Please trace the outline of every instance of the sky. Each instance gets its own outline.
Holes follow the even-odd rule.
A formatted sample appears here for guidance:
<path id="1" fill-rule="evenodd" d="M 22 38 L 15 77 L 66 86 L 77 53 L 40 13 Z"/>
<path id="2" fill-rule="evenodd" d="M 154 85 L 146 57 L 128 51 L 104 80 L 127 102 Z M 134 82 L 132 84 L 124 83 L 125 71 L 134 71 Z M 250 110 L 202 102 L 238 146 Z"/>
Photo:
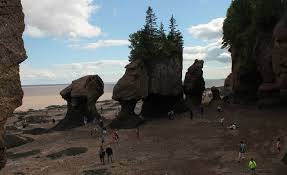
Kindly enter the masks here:
<path id="1" fill-rule="evenodd" d="M 21 80 L 23 85 L 42 84 L 64 84 L 86 75 L 98 74 L 105 82 L 116 82 L 125 72 L 125 65 L 128 64 L 129 48 L 129 35 L 143 27 L 145 20 L 145 12 L 150 5 L 154 10 L 158 19 L 158 23 L 162 22 L 168 31 L 169 19 L 173 14 L 177 22 L 178 28 L 182 33 L 184 38 L 184 61 L 183 76 L 188 67 L 192 65 L 195 59 L 205 59 L 204 72 L 205 79 L 221 79 L 226 77 L 231 71 L 231 60 L 230 55 L 225 49 L 221 49 L 222 35 L 222 27 L 226 12 L 232 0 L 117 0 L 43 0 L 39 1 L 31 0 L 21 0 L 22 2 L 26 25 L 23 37 L 28 57 L 26 61 L 21 64 L 20 71 Z"/>

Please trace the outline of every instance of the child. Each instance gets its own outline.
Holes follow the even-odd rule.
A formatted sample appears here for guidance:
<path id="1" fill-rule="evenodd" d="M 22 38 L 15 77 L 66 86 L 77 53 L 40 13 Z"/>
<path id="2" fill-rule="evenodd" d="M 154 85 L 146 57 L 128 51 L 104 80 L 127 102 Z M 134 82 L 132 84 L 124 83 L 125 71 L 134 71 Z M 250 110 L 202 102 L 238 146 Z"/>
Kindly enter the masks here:
<path id="1" fill-rule="evenodd" d="M 251 160 L 250 160 L 248 165 L 251 171 L 252 175 L 255 175 L 256 173 L 256 169 L 257 165 L 254 159 L 252 157 Z"/>

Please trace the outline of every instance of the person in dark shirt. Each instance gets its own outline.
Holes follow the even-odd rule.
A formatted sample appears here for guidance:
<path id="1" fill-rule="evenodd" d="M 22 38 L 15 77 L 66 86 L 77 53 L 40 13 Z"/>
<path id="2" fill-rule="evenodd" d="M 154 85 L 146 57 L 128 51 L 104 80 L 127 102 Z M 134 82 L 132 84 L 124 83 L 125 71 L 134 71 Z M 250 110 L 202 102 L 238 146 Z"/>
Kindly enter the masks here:
<path id="1" fill-rule="evenodd" d="M 107 156 L 108 158 L 108 162 L 111 162 L 109 161 L 113 162 L 113 151 L 111 147 L 109 145 L 106 149 Z"/>

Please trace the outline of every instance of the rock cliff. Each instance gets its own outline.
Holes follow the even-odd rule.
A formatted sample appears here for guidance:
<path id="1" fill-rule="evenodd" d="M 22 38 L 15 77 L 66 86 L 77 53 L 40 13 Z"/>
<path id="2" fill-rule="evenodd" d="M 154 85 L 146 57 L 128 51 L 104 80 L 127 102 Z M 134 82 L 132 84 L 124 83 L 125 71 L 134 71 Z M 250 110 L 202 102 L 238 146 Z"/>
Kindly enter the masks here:
<path id="1" fill-rule="evenodd" d="M 72 84 L 67 87 L 60 92 L 60 94 L 67 102 L 68 110 L 66 115 L 64 119 L 57 124 L 53 129 L 56 130 L 65 130 L 84 125 L 84 119 L 86 118 L 87 122 L 91 122 L 95 119 L 99 119 L 100 117 L 95 106 L 96 103 L 99 98 L 104 92 L 104 84 L 101 78 L 97 75 L 88 75 L 73 81 Z"/>
<path id="2" fill-rule="evenodd" d="M 0 3 L 0 68 L 0 112 L 1 110 L 0 117 L 0 169 L 4 167 L 6 162 L 6 153 L 3 141 L 5 131 L 4 126 L 8 117 L 11 116 L 15 109 L 21 105 L 22 103 L 23 92 L 21 88 L 19 73 L 19 64 L 27 58 L 22 37 L 23 32 L 25 27 L 24 20 L 24 15 L 22 11 L 22 6 L 20 0 L 1 0 Z"/>
<path id="3" fill-rule="evenodd" d="M 205 82 L 203 76 L 203 72 L 202 67 L 203 69 L 204 61 L 202 60 L 195 60 L 194 64 L 188 68 L 188 70 L 186 73 L 184 83 L 184 92 L 186 96 L 186 103 L 187 103 L 189 107 L 194 106 L 201 105 L 202 101 L 202 96 L 205 89 Z"/>

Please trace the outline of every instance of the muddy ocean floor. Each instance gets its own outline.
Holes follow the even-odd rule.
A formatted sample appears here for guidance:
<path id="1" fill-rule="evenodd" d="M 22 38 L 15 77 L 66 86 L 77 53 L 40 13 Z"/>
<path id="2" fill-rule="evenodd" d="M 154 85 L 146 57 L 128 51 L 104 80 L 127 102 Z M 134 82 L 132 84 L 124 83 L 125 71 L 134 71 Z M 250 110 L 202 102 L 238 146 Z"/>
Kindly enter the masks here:
<path id="1" fill-rule="evenodd" d="M 24 140 L 28 138 L 29 142 L 23 145 L 9 148 L 7 165 L 0 174 L 7 175 L 19 174 L 37 175 L 131 175 L 248 175 L 248 159 L 254 157 L 258 165 L 257 174 L 262 175 L 287 175 L 287 167 L 281 161 L 283 154 L 277 153 L 275 149 L 276 140 L 279 136 L 283 141 L 283 152 L 287 152 L 287 109 L 271 109 L 259 110 L 255 106 L 223 105 L 223 112 L 219 114 L 216 110 L 217 104 L 213 103 L 205 106 L 204 116 L 199 115 L 195 110 L 196 115 L 192 121 L 187 114 L 177 115 L 174 121 L 163 118 L 148 121 L 140 127 L 140 139 L 137 139 L 135 130 L 119 130 L 120 139 L 118 143 L 113 142 L 110 129 L 104 146 L 110 145 L 114 151 L 114 162 L 101 165 L 98 154 L 101 139 L 98 134 L 91 135 L 91 130 L 95 127 L 92 123 L 69 131 L 46 133 L 40 135 L 22 134 L 34 128 L 50 128 L 65 116 L 66 106 L 51 106 L 43 110 L 36 111 L 20 112 L 15 113 L 13 117 L 9 118 L 6 129 L 8 135 L 12 135 Z M 106 125 L 119 111 L 119 104 L 113 101 L 98 102 L 97 107 L 106 120 Z M 240 140 L 244 140 L 247 145 L 246 159 L 238 163 L 237 159 Z M 235 130 L 230 130 L 226 128 L 231 122 L 237 122 L 239 129 Z M 221 127 L 218 121 L 220 117 L 225 117 L 225 126 Z M 23 129 L 22 124 L 25 119 L 29 125 Z M 140 112 L 140 102 L 135 111 Z M 52 123 L 52 119 L 56 119 L 56 123 Z"/>

